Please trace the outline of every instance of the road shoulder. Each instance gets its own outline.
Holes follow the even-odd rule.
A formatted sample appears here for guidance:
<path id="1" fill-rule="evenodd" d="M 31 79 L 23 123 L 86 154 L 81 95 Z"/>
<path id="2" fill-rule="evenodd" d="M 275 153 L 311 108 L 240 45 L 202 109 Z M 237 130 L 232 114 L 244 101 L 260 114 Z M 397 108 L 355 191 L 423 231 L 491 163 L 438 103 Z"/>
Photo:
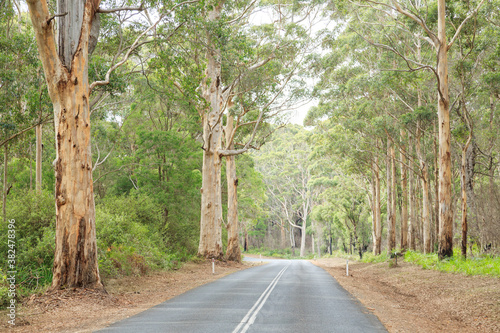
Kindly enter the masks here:
<path id="1" fill-rule="evenodd" d="M 390 268 L 388 263 L 367 264 L 366 263 L 349 262 L 349 276 L 346 276 L 345 259 L 335 258 L 311 260 L 312 263 L 323 268 L 329 273 L 349 292 L 357 298 L 371 311 L 376 315 L 390 332 L 449 332 L 500 332 L 500 278 L 476 276 L 472 277 L 459 274 L 446 273 L 430 270 L 424 270 L 417 266 L 406 263 L 399 264 L 394 268 Z"/>

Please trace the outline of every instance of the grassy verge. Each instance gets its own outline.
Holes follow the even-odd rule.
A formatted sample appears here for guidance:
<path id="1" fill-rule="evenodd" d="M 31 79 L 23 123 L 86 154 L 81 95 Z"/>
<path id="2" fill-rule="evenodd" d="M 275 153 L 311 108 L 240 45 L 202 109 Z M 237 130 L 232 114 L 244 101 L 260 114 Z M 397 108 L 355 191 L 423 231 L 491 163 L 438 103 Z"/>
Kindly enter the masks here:
<path id="1" fill-rule="evenodd" d="M 436 253 L 428 254 L 424 254 L 412 251 L 407 251 L 404 256 L 405 261 L 419 265 L 424 269 L 432 269 L 444 272 L 460 273 L 468 275 L 480 275 L 500 277 L 500 257 L 494 257 L 486 255 L 484 256 L 464 259 L 459 253 L 458 249 L 455 249 L 453 257 L 440 261 Z"/>

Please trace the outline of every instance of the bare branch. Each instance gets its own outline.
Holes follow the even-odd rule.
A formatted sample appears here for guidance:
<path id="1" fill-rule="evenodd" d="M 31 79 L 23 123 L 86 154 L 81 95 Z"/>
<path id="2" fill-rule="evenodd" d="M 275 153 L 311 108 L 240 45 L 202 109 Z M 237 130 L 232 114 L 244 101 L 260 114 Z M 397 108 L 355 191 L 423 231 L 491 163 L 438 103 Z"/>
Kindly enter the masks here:
<path id="1" fill-rule="evenodd" d="M 97 13 L 112 13 L 120 11 L 142 11 L 146 8 L 144 8 L 142 2 L 141 5 L 138 7 L 123 7 L 111 9 L 105 9 L 99 8 L 97 11 Z"/>
<path id="2" fill-rule="evenodd" d="M 47 26 L 49 25 L 51 21 L 57 17 L 62 17 L 67 15 L 69 13 L 67 12 L 65 13 L 59 14 L 55 14 L 49 18 L 46 22 Z"/>

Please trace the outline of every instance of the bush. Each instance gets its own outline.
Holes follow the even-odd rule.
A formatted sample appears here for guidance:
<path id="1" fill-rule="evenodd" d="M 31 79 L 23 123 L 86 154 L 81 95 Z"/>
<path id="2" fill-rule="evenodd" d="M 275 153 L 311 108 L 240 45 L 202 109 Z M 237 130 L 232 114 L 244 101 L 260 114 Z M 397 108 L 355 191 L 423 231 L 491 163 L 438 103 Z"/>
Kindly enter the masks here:
<path id="1" fill-rule="evenodd" d="M 100 274 L 105 278 L 127 275 L 142 275 L 153 269 L 168 268 L 172 266 L 171 257 L 166 255 L 164 244 L 155 222 L 157 212 L 153 210 L 144 210 L 144 205 L 134 204 L 126 198 L 114 198 L 117 200 L 107 200 L 106 205 L 102 204 L 96 208 L 96 224 Z"/>
<path id="2" fill-rule="evenodd" d="M 35 291 L 42 290 L 51 283 L 52 277 L 52 269 L 54 253 L 55 227 L 55 213 L 54 200 L 50 191 L 42 191 L 40 195 L 33 191 L 29 191 L 20 195 L 9 197 L 7 209 L 7 216 L 8 220 L 15 220 L 16 232 L 15 244 L 16 258 L 16 268 L 17 272 L 16 276 L 17 292 L 18 298 L 27 295 Z M 2 241 L 0 244 L 0 253 L 8 253 L 8 242 Z M 8 223 L 0 223 L 0 234 L 7 235 Z M 0 283 L 0 303 L 4 302 L 4 283 Z M 7 256 L 0 256 L 0 267 L 7 267 Z M 0 273 L 0 278 L 2 278 L 3 273 Z"/>

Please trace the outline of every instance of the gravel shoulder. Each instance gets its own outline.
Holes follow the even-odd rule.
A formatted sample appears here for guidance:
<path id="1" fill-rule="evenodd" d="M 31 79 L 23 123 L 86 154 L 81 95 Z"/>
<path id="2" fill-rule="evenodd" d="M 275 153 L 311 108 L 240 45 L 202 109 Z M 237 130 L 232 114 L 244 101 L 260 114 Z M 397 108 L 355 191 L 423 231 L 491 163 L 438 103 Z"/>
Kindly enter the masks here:
<path id="1" fill-rule="evenodd" d="M 335 258 L 311 260 L 311 262 L 323 268 L 333 276 L 343 287 L 357 298 L 371 311 L 377 316 L 390 332 L 426 333 L 433 332 L 500 332 L 500 279 L 492 277 L 476 276 L 468 276 L 422 269 L 418 266 L 406 263 L 399 263 L 395 268 L 389 268 L 389 263 L 367 263 L 349 262 L 349 276 L 346 276 L 345 259 Z"/>

